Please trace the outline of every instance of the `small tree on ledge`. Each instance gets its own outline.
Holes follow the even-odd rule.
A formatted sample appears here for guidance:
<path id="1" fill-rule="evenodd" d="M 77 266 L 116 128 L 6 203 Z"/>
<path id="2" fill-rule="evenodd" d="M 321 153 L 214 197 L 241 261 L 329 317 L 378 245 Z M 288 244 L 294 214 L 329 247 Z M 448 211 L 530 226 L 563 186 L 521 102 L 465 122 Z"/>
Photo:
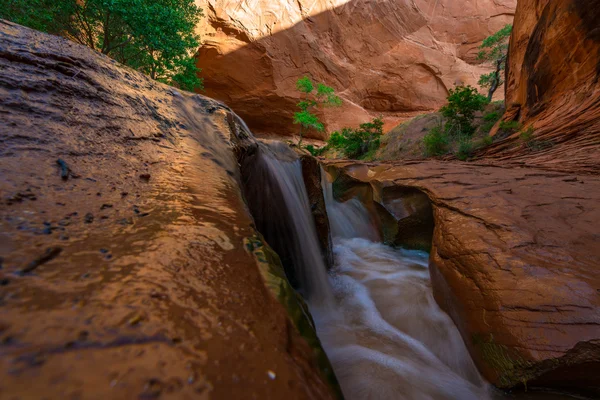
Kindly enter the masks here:
<path id="1" fill-rule="evenodd" d="M 303 94 L 304 100 L 300 101 L 296 106 L 300 109 L 294 115 L 293 123 L 300 125 L 298 146 L 301 146 L 303 135 L 308 131 L 312 129 L 320 132 L 324 130 L 324 125 L 313 111 L 320 106 L 340 106 L 342 102 L 341 98 L 336 95 L 334 89 L 321 83 L 317 84 L 316 88 L 312 81 L 308 76 L 304 76 L 296 82 L 296 89 Z"/>
<path id="2" fill-rule="evenodd" d="M 505 69 L 510 36 L 512 31 L 512 25 L 509 24 L 494 34 L 486 38 L 479 47 L 478 59 L 492 63 L 496 68 L 488 74 L 481 75 L 480 79 L 478 83 L 482 88 L 489 88 L 488 97 L 488 102 L 492 101 L 493 95 L 500 85 L 504 83 L 503 75 L 502 73 Z"/>

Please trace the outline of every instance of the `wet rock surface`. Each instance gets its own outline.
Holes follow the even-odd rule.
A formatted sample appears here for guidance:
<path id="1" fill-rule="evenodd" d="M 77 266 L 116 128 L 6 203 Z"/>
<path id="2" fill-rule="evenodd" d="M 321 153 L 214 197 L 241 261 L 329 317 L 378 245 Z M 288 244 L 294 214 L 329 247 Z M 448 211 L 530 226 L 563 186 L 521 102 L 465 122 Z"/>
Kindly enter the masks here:
<path id="1" fill-rule="evenodd" d="M 339 161 L 325 163 L 328 171 L 336 170 L 347 189 L 355 182 L 359 194 L 366 183 L 375 194 L 381 192 L 380 188 L 411 187 L 426 193 L 432 203 L 435 226 L 430 260 L 432 282 L 436 299 L 455 321 L 477 365 L 486 378 L 499 387 L 506 388 L 523 385 L 574 389 L 588 393 L 599 394 L 600 346 L 600 279 L 598 273 L 600 258 L 598 222 L 600 218 L 600 178 L 595 175 L 569 174 L 539 169 L 457 163 L 427 162 L 372 164 Z"/>
<path id="2" fill-rule="evenodd" d="M 256 398 L 319 399 L 335 397 L 320 373 L 313 350 L 298 330 L 312 329 L 285 279 L 274 287 L 268 283 L 282 270 L 277 257 L 263 256 L 271 251 L 256 233 L 239 189 L 237 160 L 233 150 L 243 138 L 235 137 L 235 118 L 224 106 L 201 96 L 190 96 L 156 82 L 72 42 L 0 21 L 0 398 Z"/>

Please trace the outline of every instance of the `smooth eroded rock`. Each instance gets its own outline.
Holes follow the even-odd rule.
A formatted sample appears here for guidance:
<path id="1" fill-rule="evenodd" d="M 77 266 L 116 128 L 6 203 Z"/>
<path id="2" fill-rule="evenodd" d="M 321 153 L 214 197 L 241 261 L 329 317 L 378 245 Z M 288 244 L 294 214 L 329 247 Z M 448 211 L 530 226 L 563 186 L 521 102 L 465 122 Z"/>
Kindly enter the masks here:
<path id="1" fill-rule="evenodd" d="M 0 21 L 0 256 L 0 398 L 265 398 L 310 399 L 335 398 L 335 392 L 320 371 L 332 373 L 304 309 L 284 277 L 279 260 L 256 232 L 240 189 L 236 152 L 249 137 L 227 108 L 205 97 L 184 93 L 156 82 L 89 49 L 66 40 Z"/>

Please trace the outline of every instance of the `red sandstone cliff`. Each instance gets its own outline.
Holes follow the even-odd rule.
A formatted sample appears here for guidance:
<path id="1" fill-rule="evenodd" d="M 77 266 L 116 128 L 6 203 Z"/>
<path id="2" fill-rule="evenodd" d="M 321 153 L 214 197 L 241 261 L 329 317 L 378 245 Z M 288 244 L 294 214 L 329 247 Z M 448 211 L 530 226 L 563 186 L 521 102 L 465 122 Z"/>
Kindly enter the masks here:
<path id="1" fill-rule="evenodd" d="M 517 8 L 511 41 L 507 71 L 506 99 L 507 109 L 504 120 L 519 120 L 525 128 L 533 127 L 533 139 L 526 143 L 520 136 L 520 131 L 488 148 L 482 155 L 491 158 L 518 161 L 528 165 L 541 165 L 551 169 L 596 172 L 600 171 L 600 83 L 600 0 L 583 1 L 579 0 L 556 1 L 540 0 L 520 0 Z"/>
<path id="2" fill-rule="evenodd" d="M 253 1 L 197 0 L 207 15 L 199 29 L 205 42 L 199 51 L 198 65 L 203 69 L 207 95 L 224 101 L 246 120 L 255 133 L 264 134 L 287 135 L 295 133 L 291 118 L 296 104 L 295 81 L 304 73 L 335 87 L 345 100 L 344 108 L 325 111 L 325 119 L 329 130 L 360 123 L 374 115 L 384 114 L 390 127 L 405 114 L 435 109 L 444 103 L 448 89 L 459 83 L 475 85 L 479 77 L 487 68 L 476 64 L 476 48 L 482 39 L 512 21 L 516 0 L 487 0 L 475 2 L 459 2 L 446 0 L 390 1 L 343 0 L 293 1 Z"/>

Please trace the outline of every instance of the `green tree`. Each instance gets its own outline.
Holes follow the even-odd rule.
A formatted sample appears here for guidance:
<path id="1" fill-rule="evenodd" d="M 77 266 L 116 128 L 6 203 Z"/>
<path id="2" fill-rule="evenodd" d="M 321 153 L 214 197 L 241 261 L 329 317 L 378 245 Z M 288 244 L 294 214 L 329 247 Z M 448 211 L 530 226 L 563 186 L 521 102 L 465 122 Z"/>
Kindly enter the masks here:
<path id="1" fill-rule="evenodd" d="M 509 41 L 513 26 L 509 24 L 494 34 L 485 39 L 479 48 L 478 59 L 494 64 L 494 71 L 487 74 L 481 75 L 480 79 L 478 83 L 481 87 L 489 88 L 488 97 L 488 101 L 491 101 L 494 93 L 504 82 L 502 71 L 505 71 Z"/>
<path id="2" fill-rule="evenodd" d="M 308 131 L 312 129 L 320 132 L 324 130 L 324 125 L 313 111 L 320 106 L 340 106 L 343 102 L 335 93 L 334 89 L 321 83 L 317 84 L 316 88 L 312 81 L 308 76 L 304 76 L 296 81 L 296 88 L 305 98 L 296 105 L 300 109 L 294 115 L 293 123 L 300 125 L 299 139 L 298 146 L 301 146 L 303 135 Z"/>
<path id="3" fill-rule="evenodd" d="M 476 111 L 483 111 L 488 102 L 487 98 L 479 93 L 476 89 L 468 85 L 469 86 L 459 86 L 449 90 L 448 103 L 439 110 L 446 119 L 445 131 L 451 136 L 471 136 L 475 130 L 473 123 Z"/>
<path id="4" fill-rule="evenodd" d="M 202 80 L 197 76 L 199 71 L 195 65 L 194 54 L 199 45 L 199 39 L 194 31 L 203 11 L 192 0 L 8 0 L 8 5 L 0 10 L 0 17 L 50 33 L 59 34 L 107 55 L 148 75 L 154 79 L 179 86 L 186 91 L 202 88 Z"/>

